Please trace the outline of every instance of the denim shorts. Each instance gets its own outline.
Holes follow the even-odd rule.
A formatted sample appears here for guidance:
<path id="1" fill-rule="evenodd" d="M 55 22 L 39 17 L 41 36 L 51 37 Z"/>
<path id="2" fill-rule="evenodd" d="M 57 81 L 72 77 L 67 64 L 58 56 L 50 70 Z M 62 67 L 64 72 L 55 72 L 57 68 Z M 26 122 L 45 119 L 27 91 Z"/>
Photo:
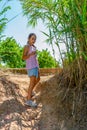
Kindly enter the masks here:
<path id="1" fill-rule="evenodd" d="M 37 68 L 28 69 L 27 72 L 29 77 L 34 76 L 38 78 L 38 68 L 36 67 Z"/>

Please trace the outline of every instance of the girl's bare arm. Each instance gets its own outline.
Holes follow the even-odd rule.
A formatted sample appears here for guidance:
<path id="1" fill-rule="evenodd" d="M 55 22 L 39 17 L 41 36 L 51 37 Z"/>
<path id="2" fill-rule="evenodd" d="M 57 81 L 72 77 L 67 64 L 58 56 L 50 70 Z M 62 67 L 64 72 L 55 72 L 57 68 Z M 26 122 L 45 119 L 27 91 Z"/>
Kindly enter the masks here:
<path id="1" fill-rule="evenodd" d="M 33 53 L 29 54 L 29 47 L 27 46 L 25 46 L 23 52 L 22 59 L 25 60 L 29 58 L 30 56 L 35 55 L 36 52 L 31 52 Z"/>

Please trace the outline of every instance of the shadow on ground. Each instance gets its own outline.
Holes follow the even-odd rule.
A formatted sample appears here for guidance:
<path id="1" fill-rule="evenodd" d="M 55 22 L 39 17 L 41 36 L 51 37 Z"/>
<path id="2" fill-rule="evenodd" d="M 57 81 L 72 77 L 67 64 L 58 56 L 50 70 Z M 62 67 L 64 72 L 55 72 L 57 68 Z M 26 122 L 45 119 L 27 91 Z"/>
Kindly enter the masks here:
<path id="1" fill-rule="evenodd" d="M 25 98 L 25 94 L 24 96 L 22 92 L 20 92 L 20 84 L 14 82 L 9 80 L 8 77 L 0 77 L 0 130 L 6 129 L 7 130 L 14 130 L 12 129 L 21 130 L 39 130 L 39 124 L 40 116 L 42 109 L 41 105 L 39 104 L 38 103 L 38 107 L 37 109 L 33 108 L 26 107 L 24 104 Z"/>

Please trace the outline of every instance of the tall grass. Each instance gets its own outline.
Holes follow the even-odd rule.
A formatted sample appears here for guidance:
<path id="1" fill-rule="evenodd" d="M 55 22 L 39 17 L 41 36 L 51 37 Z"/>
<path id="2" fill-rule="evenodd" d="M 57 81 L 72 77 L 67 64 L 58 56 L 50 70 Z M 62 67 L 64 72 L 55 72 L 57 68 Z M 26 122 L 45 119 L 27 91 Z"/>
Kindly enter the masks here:
<path id="1" fill-rule="evenodd" d="M 24 15 L 27 15 L 28 20 L 28 24 L 35 26 L 40 18 L 47 27 L 49 31 L 49 34 L 46 34 L 46 32 L 43 33 L 48 37 L 47 40 L 51 45 L 55 44 L 57 47 L 60 54 L 60 59 L 61 57 L 62 62 L 66 59 L 68 64 L 70 64 L 74 60 L 79 57 L 83 57 L 83 59 L 87 60 L 87 39 L 87 4 L 86 0 L 39 0 L 19 0 L 21 1 L 24 12 Z M 66 48 L 66 51 L 62 54 L 60 47 L 61 44 L 64 44 Z M 63 59 L 63 55 L 65 52 L 65 59 Z"/>

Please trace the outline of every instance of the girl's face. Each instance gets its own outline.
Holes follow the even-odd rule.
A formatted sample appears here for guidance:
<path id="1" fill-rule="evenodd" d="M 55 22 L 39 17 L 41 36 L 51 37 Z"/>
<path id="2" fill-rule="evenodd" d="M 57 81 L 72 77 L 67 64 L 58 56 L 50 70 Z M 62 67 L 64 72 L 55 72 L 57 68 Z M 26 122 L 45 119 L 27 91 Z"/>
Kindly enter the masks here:
<path id="1" fill-rule="evenodd" d="M 34 35 L 32 35 L 29 39 L 29 44 L 32 45 L 34 44 L 36 40 L 36 36 Z"/>

